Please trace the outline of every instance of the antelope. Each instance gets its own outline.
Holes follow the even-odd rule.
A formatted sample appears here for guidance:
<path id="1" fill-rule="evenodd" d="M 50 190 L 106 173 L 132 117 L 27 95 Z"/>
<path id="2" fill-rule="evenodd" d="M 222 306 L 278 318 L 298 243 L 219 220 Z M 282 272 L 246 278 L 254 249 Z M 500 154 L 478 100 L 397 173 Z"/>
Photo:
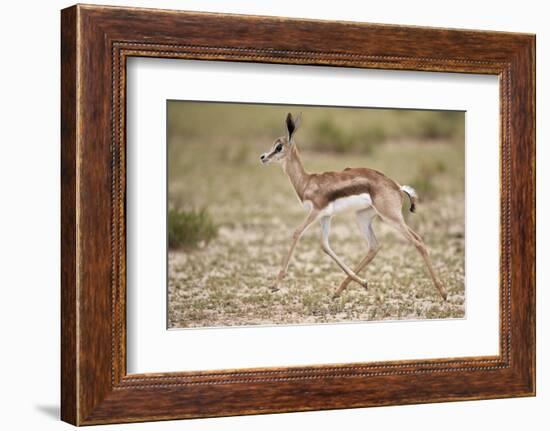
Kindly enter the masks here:
<path id="1" fill-rule="evenodd" d="M 424 260 L 434 285 L 444 301 L 447 296 L 442 284 L 437 278 L 426 246 L 421 237 L 405 223 L 402 212 L 403 196 L 407 196 L 410 202 L 410 211 L 415 212 L 418 196 L 413 188 L 406 185 L 402 186 L 382 173 L 371 168 L 349 168 L 336 172 L 309 173 L 304 169 L 295 140 L 295 135 L 301 123 L 301 113 L 295 118 L 288 112 L 286 119 L 287 135 L 276 138 L 270 151 L 260 156 L 261 163 L 265 165 L 275 162 L 281 164 L 283 171 L 289 178 L 299 200 L 308 213 L 305 219 L 294 231 L 290 247 L 283 260 L 281 268 L 271 289 L 272 293 L 278 291 L 282 281 L 287 273 L 290 260 L 297 244 L 302 235 L 315 221 L 319 220 L 321 227 L 321 246 L 323 251 L 334 260 L 347 276 L 341 283 L 333 295 L 333 299 L 339 297 L 352 280 L 367 289 L 369 283 L 358 275 L 376 256 L 380 248 L 372 226 L 373 221 L 378 217 L 384 222 L 395 229 L 414 245 Z M 354 270 L 347 266 L 332 249 L 329 242 L 329 236 L 332 217 L 345 211 L 354 211 L 360 230 L 368 245 L 368 252 Z"/>

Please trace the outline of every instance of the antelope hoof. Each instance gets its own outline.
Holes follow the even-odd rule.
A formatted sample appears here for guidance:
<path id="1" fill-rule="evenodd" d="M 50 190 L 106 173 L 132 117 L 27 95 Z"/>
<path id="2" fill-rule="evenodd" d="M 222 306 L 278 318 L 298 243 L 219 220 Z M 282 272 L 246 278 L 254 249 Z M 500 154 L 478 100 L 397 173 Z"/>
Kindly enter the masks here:
<path id="1" fill-rule="evenodd" d="M 333 301 L 334 299 L 338 299 L 341 295 L 342 294 L 339 291 L 335 292 L 332 296 Z"/>
<path id="2" fill-rule="evenodd" d="M 368 281 L 366 280 L 362 280 L 361 284 L 364 289 L 367 290 L 368 290 Z"/>
<path id="3" fill-rule="evenodd" d="M 280 287 L 277 285 L 275 285 L 271 287 L 270 290 L 273 294 L 274 293 L 280 290 Z"/>

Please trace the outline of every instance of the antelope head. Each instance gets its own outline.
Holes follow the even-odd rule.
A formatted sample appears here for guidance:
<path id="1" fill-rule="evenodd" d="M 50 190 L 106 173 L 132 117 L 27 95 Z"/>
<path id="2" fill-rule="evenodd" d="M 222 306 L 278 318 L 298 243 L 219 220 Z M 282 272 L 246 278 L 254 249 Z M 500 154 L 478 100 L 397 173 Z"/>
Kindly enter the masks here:
<path id="1" fill-rule="evenodd" d="M 276 162 L 281 163 L 289 157 L 295 144 L 294 137 L 295 133 L 301 122 L 301 113 L 294 119 L 291 113 L 287 113 L 286 122 L 287 135 L 276 138 L 270 151 L 261 155 L 260 158 L 262 164 L 268 164 L 272 162 Z"/>

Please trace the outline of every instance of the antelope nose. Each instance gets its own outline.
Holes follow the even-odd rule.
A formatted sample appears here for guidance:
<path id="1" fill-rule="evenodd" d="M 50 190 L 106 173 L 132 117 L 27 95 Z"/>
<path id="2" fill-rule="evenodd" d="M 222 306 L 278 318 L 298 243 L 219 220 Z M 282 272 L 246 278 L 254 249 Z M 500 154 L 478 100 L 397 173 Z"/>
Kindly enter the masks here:
<path id="1" fill-rule="evenodd" d="M 260 156 L 260 160 L 262 161 L 266 158 L 265 154 L 263 154 Z"/>

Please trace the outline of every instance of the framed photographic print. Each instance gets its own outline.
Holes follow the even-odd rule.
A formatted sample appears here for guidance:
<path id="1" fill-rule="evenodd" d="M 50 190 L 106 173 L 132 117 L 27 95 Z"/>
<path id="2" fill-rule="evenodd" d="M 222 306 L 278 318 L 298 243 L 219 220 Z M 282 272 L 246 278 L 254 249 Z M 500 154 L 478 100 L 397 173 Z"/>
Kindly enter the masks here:
<path id="1" fill-rule="evenodd" d="M 522 34 L 80 5 L 62 10 L 62 398 L 61 419 L 79 425 L 529 396 L 535 395 L 535 36 Z"/>

